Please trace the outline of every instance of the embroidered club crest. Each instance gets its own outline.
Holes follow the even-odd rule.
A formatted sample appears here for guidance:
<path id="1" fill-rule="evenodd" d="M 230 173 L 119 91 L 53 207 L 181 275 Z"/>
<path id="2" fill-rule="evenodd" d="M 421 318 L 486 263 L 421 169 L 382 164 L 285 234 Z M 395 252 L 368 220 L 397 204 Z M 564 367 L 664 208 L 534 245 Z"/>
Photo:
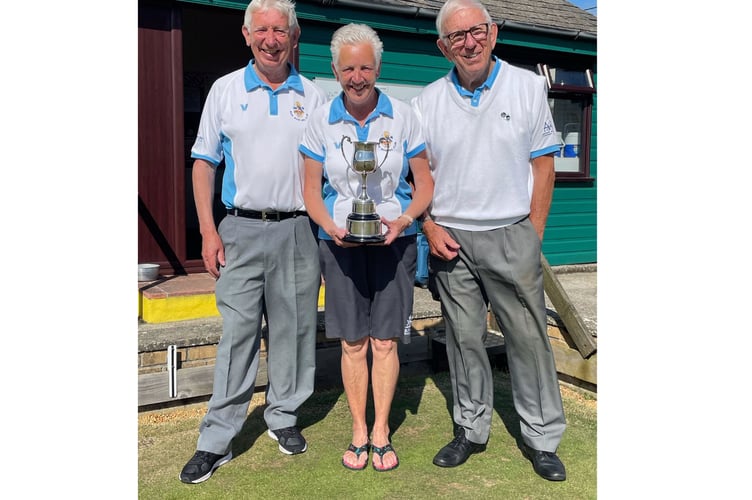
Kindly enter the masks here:
<path id="1" fill-rule="evenodd" d="M 389 131 L 384 131 L 378 142 L 380 149 L 386 151 L 390 151 L 394 150 L 394 139 L 391 135 Z"/>
<path id="2" fill-rule="evenodd" d="M 299 101 L 295 101 L 292 109 L 289 114 L 297 121 L 304 121 L 307 119 L 308 115 L 303 106 Z"/>

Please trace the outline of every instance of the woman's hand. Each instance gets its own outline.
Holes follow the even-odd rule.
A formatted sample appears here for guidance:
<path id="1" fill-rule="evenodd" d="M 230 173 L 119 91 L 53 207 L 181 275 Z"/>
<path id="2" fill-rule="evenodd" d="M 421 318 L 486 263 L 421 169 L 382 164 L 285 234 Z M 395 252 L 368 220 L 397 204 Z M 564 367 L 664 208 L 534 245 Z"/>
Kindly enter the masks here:
<path id="1" fill-rule="evenodd" d="M 348 231 L 335 225 L 332 220 L 332 223 L 325 231 L 332 239 L 336 245 L 345 248 L 347 248 L 361 245 L 359 243 L 354 243 L 345 241 L 344 238 L 348 235 Z"/>
<path id="2" fill-rule="evenodd" d="M 388 227 L 385 237 L 384 245 L 389 245 L 414 222 L 411 217 L 403 214 L 395 219 L 391 220 L 382 217 L 381 222 Z"/>

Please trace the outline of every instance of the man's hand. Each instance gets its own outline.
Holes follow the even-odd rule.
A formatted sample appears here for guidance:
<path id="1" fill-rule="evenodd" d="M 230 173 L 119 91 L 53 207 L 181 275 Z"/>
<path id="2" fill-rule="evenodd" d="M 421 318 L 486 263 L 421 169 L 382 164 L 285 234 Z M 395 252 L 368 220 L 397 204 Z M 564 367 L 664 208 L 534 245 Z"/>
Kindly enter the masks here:
<path id="1" fill-rule="evenodd" d="M 423 225 L 423 231 L 428 242 L 431 254 L 443 260 L 448 261 L 452 260 L 457 257 L 460 246 L 449 234 L 445 229 L 434 222 L 427 219 Z"/>
<path id="2" fill-rule="evenodd" d="M 226 265 L 223 245 L 219 235 L 215 230 L 215 232 L 202 236 L 202 256 L 205 267 L 209 273 L 211 275 L 216 279 L 220 276 L 219 267 Z"/>

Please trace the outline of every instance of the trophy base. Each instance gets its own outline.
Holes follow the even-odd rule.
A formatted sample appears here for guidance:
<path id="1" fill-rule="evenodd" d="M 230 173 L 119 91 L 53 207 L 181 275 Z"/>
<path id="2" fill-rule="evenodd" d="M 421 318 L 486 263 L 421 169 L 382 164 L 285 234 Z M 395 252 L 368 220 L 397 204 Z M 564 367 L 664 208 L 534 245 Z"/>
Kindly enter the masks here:
<path id="1" fill-rule="evenodd" d="M 346 225 L 349 234 L 343 238 L 343 241 L 354 243 L 379 243 L 384 242 L 385 238 L 381 231 L 382 224 L 379 215 L 375 213 L 359 213 L 353 212 L 348 217 Z"/>
<path id="2" fill-rule="evenodd" d="M 385 237 L 383 235 L 367 236 L 360 236 L 349 234 L 343 238 L 343 241 L 352 243 L 371 244 L 377 243 L 381 243 L 385 241 Z"/>

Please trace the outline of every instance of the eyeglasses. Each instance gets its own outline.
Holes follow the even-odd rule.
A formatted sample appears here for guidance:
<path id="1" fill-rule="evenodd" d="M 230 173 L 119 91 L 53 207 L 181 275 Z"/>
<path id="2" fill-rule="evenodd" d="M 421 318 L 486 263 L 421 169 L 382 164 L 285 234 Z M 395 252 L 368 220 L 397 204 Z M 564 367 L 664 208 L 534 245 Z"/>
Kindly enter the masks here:
<path id="1" fill-rule="evenodd" d="M 489 23 L 482 23 L 465 30 L 461 30 L 455 31 L 444 36 L 451 44 L 453 46 L 459 46 L 464 44 L 468 33 L 473 37 L 476 42 L 486 41 L 489 30 Z"/>

